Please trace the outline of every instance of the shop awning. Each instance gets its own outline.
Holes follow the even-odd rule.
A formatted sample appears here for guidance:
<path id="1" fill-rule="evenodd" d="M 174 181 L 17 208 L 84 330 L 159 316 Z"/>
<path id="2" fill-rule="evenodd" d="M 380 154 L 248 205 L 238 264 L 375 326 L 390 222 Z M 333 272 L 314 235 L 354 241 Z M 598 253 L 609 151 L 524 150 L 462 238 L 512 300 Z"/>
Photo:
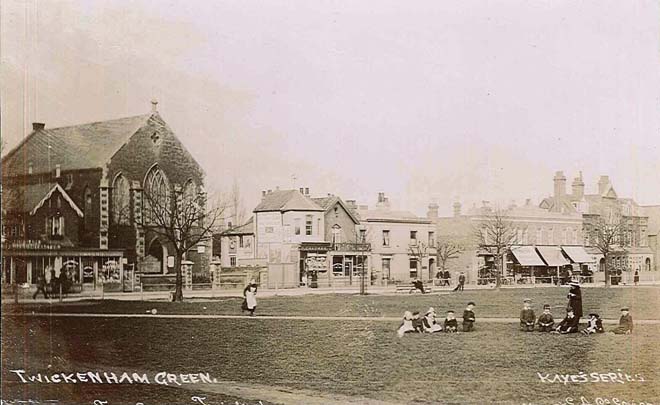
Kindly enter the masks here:
<path id="1" fill-rule="evenodd" d="M 566 253 L 573 262 L 578 263 L 591 263 L 596 262 L 591 255 L 585 251 L 584 247 L 580 246 L 562 246 L 562 250 Z"/>
<path id="2" fill-rule="evenodd" d="M 537 248 L 540 254 L 548 265 L 552 267 L 561 266 L 571 264 L 563 255 L 560 247 L 556 246 L 539 246 Z"/>
<path id="3" fill-rule="evenodd" d="M 516 246 L 511 248 L 511 251 L 515 257 L 522 266 L 545 266 L 545 264 L 538 255 L 535 250 L 533 246 Z"/>

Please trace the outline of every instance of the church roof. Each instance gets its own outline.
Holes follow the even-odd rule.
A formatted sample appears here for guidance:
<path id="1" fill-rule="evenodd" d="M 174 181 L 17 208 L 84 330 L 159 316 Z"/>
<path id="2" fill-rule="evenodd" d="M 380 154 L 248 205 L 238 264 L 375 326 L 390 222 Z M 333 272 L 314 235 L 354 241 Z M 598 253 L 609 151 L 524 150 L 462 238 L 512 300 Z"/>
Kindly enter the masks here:
<path id="1" fill-rule="evenodd" d="M 42 173 L 54 170 L 56 164 L 60 164 L 61 170 L 69 170 L 93 168 L 100 168 L 151 118 L 152 114 L 135 116 L 58 128 L 50 128 L 40 129 L 32 132 L 16 147 L 5 156 L 2 161 L 2 170 L 5 175 L 23 174 L 27 172 L 26 168 L 31 163 L 33 173 Z"/>

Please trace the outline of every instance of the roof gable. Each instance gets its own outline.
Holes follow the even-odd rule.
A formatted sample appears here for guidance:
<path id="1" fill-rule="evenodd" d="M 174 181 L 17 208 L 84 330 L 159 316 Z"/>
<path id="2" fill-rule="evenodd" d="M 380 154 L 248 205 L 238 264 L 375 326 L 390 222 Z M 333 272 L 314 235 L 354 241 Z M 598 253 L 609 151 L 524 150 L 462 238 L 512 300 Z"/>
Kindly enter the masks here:
<path id="1" fill-rule="evenodd" d="M 149 121 L 153 114 L 143 115 L 57 128 L 38 130 L 31 133 L 15 148 L 4 157 L 2 163 L 3 174 L 12 175 L 24 174 L 28 164 L 32 164 L 33 173 L 44 173 L 53 170 L 56 164 L 60 164 L 61 170 L 71 170 L 93 168 L 101 168 L 128 140 L 135 133 Z"/>
<path id="2" fill-rule="evenodd" d="M 312 198 L 312 200 L 327 212 L 334 208 L 338 203 L 355 224 L 361 223 L 353 211 L 349 209 L 342 199 L 336 196 L 328 196 L 330 197 Z"/>
<path id="3" fill-rule="evenodd" d="M 278 211 L 282 212 L 291 211 L 323 211 L 325 210 L 309 198 L 303 195 L 298 190 L 284 190 L 280 191 L 275 191 L 266 195 L 258 206 L 252 212 L 259 212 Z"/>
<path id="4" fill-rule="evenodd" d="M 3 211 L 26 213 L 33 215 L 48 201 L 56 191 L 60 193 L 65 201 L 69 204 L 79 217 L 83 217 L 83 212 L 74 202 L 65 190 L 57 183 L 45 183 L 41 184 L 8 187 L 3 194 Z"/>

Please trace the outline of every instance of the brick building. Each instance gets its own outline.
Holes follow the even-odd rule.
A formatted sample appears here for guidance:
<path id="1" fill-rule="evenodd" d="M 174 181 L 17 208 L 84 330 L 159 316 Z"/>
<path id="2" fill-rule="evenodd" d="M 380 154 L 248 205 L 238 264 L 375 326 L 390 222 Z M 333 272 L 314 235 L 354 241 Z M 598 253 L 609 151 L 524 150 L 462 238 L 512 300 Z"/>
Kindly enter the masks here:
<path id="1" fill-rule="evenodd" d="M 52 267 L 57 276 L 62 268 L 67 270 L 74 282 L 86 288 L 95 288 L 100 281 L 123 281 L 126 270 L 165 274 L 173 272 L 171 255 L 172 249 L 168 241 L 144 229 L 143 222 L 149 211 L 143 201 L 143 190 L 155 191 L 174 190 L 185 194 L 203 192 L 204 172 L 155 109 L 158 104 L 153 100 L 150 114 L 59 128 L 48 128 L 44 123 L 34 123 L 32 132 L 2 159 L 3 261 L 3 283 L 34 283 L 38 274 Z M 210 249 L 200 246 L 186 256 L 195 263 L 193 271 L 198 273 L 208 269 Z"/>

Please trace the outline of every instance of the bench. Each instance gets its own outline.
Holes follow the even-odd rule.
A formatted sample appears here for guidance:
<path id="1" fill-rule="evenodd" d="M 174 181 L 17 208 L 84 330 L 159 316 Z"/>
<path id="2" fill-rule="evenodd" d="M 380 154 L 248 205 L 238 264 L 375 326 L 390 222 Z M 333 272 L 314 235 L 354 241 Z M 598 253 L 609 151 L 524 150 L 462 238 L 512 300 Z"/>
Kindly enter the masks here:
<path id="1" fill-rule="evenodd" d="M 397 285 L 396 288 L 396 293 L 407 293 L 411 294 L 416 293 L 422 293 L 417 288 L 411 285 Z M 424 286 L 424 289 L 425 293 L 431 293 L 433 289 L 429 286 Z"/>

